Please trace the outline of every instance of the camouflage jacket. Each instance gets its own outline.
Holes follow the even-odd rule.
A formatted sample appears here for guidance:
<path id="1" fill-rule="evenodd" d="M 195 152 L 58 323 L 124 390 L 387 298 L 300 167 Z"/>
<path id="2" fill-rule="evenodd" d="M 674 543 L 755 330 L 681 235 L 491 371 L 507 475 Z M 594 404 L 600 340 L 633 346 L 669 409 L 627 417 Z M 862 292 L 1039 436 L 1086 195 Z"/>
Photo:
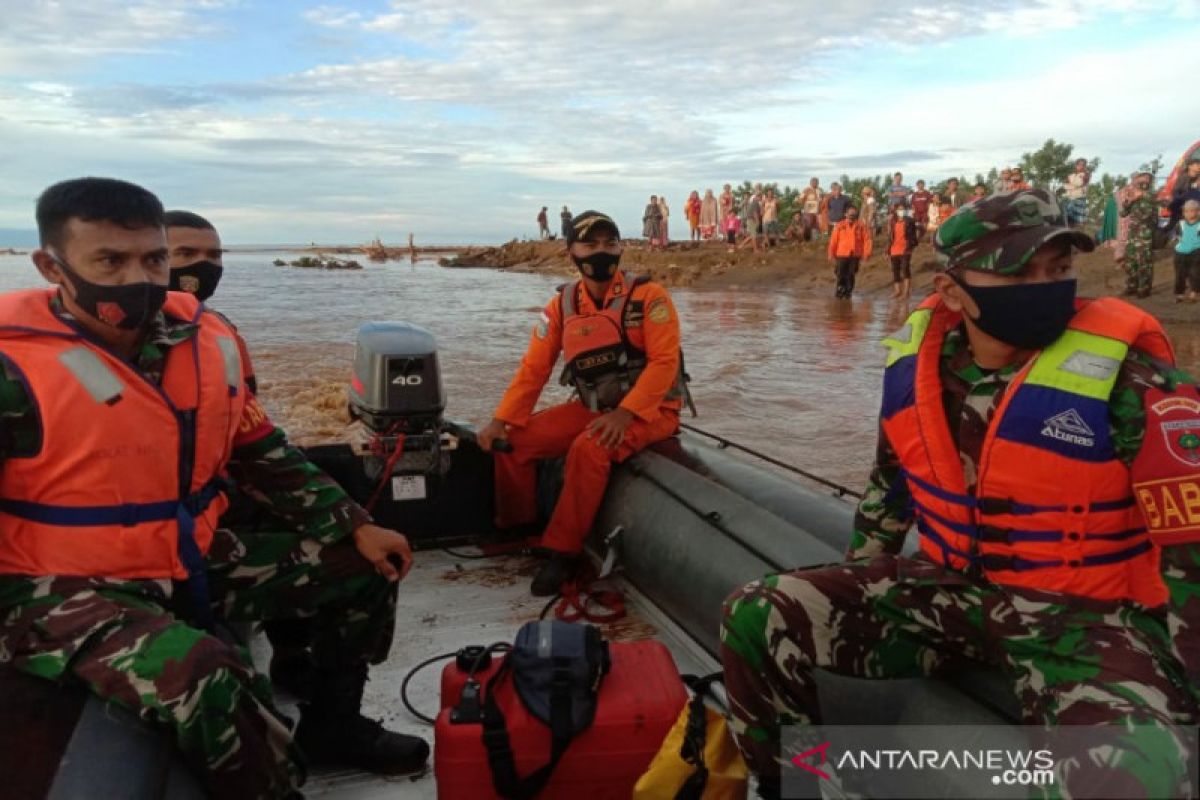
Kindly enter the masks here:
<path id="1" fill-rule="evenodd" d="M 976 480 L 976 468 L 989 424 L 1011 380 L 1022 365 L 1015 365 L 991 372 L 983 370 L 974 362 L 964 330 L 960 327 L 947 335 L 941 354 L 940 375 L 943 386 L 943 405 L 951 434 L 958 447 L 968 491 L 973 493 Z M 879 435 L 876 460 L 855 516 L 853 536 L 847 552 L 847 559 L 867 557 L 884 552 L 899 553 L 913 520 L 910 494 L 901 474 L 900 462 L 881 428 Z M 1132 463 L 1141 446 L 1145 431 L 1144 395 L 1152 386 L 1171 392 L 1178 384 L 1195 382 L 1190 376 L 1137 350 L 1130 350 L 1120 371 L 1109 401 L 1110 434 L 1118 458 L 1128 466 Z"/>
<path id="2" fill-rule="evenodd" d="M 269 434 L 248 444 L 235 444 L 228 467 L 231 477 L 250 495 L 309 537 L 327 543 L 341 539 L 370 518 L 340 487 L 287 441 L 282 428 L 272 425 Z M 37 411 L 18 373 L 0 352 L 0 470 L 5 459 L 34 455 L 40 448 L 42 432 Z M 190 323 L 169 318 L 160 312 L 134 359 L 135 366 L 156 384 L 161 384 L 166 355 L 171 348 L 192 340 L 199 327 Z M 57 314 L 70 319 L 56 297 L 51 304 Z"/>
<path id="3" fill-rule="evenodd" d="M 1152 239 L 1158 219 L 1158 206 L 1151 194 L 1147 193 L 1138 199 L 1130 202 L 1122 202 L 1119 211 L 1121 217 L 1128 217 L 1129 221 L 1128 238 L 1133 239 Z"/>

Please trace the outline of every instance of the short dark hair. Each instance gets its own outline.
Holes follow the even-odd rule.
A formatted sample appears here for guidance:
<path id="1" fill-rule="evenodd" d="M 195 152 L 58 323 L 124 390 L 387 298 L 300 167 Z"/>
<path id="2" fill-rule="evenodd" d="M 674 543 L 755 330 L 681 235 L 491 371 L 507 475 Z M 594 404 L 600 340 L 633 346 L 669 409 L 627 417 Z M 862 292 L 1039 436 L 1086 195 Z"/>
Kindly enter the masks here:
<path id="1" fill-rule="evenodd" d="M 36 204 L 36 217 L 41 245 L 62 247 L 65 227 L 71 219 L 110 222 L 129 229 L 163 226 L 164 209 L 158 198 L 146 189 L 128 182 L 109 178 L 86 177 L 57 183 L 44 190 Z"/>
<path id="2" fill-rule="evenodd" d="M 163 216 L 163 224 L 167 227 L 182 227 L 194 229 L 201 229 L 216 230 L 212 223 L 203 217 L 193 212 L 182 210 L 167 210 Z"/>

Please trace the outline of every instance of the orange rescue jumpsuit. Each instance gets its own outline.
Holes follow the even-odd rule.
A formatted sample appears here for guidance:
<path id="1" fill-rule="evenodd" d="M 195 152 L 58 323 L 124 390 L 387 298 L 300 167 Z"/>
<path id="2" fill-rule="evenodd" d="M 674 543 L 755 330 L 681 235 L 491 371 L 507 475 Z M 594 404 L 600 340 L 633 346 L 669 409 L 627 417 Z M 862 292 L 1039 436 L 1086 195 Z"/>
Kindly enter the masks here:
<path id="1" fill-rule="evenodd" d="M 646 368 L 619 405 L 634 415 L 621 443 L 611 450 L 600 447 L 585 430 L 589 423 L 600 416 L 575 400 L 532 413 L 562 351 L 563 312 L 557 294 L 545 307 L 517 372 L 493 416 L 511 426 L 508 436 L 514 452 L 495 454 L 496 498 L 496 524 L 502 528 L 536 522 L 536 461 L 566 455 L 563 491 L 541 539 L 544 547 L 569 554 L 581 551 L 604 494 L 612 463 L 620 463 L 651 444 L 674 435 L 678 429 L 681 401 L 665 398 L 677 383 L 680 353 L 680 332 L 677 314 L 667 290 L 654 283 L 643 283 L 633 290 L 626 334 L 630 343 L 646 354 Z M 597 313 L 596 303 L 579 281 L 576 302 L 580 315 Z M 599 309 L 625 292 L 626 276 L 617 272 Z"/>

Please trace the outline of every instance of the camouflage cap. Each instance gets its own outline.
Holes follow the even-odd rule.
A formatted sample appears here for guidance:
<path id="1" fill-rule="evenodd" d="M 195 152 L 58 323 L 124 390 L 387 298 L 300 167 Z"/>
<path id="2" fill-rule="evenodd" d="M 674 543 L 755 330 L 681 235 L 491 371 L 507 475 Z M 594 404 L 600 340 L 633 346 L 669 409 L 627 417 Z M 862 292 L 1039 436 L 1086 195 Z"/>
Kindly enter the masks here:
<path id="1" fill-rule="evenodd" d="M 1045 190 L 1033 189 L 992 195 L 965 205 L 938 226 L 934 243 L 945 269 L 957 267 L 1006 275 L 1018 274 L 1041 245 L 1059 237 L 1068 237 L 1072 245 L 1087 253 L 1095 249 L 1095 241 L 1083 232 L 1066 227 L 1062 212 L 1056 201 Z"/>

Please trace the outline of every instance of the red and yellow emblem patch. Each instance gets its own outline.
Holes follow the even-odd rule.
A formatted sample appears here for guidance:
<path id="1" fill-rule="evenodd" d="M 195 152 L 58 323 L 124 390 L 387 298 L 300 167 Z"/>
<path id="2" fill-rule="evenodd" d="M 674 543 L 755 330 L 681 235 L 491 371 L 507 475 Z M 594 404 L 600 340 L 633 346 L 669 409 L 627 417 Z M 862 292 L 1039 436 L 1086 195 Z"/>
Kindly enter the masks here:
<path id="1" fill-rule="evenodd" d="M 1136 498 L 1152 538 L 1162 546 L 1200 541 L 1200 397 L 1193 386 L 1180 386 L 1171 395 L 1155 388 L 1146 393 L 1146 432 L 1141 449 L 1132 466 L 1133 485 Z"/>

